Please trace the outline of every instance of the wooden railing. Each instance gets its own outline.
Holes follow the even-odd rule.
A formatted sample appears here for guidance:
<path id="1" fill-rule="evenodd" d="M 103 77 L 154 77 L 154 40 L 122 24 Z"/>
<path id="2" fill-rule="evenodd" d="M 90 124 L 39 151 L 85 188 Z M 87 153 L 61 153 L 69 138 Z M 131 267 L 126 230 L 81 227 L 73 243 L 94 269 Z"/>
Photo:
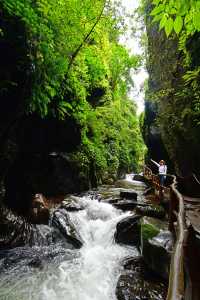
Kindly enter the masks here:
<path id="1" fill-rule="evenodd" d="M 170 271 L 168 292 L 166 300 L 180 300 L 184 299 L 185 286 L 184 277 L 185 277 L 184 270 L 184 244 L 186 240 L 187 236 L 187 232 L 185 224 L 185 216 L 183 196 L 180 194 L 176 188 L 177 183 L 175 175 L 167 175 L 171 180 L 170 186 L 164 187 L 160 185 L 158 176 L 153 174 L 150 168 L 144 166 L 143 174 L 146 180 L 147 180 L 154 186 L 156 195 L 156 191 L 159 191 L 159 198 L 162 199 L 166 192 L 169 196 L 169 229 L 173 234 L 175 238 L 175 243 L 171 260 Z"/>
<path id="2" fill-rule="evenodd" d="M 168 186 L 161 186 L 160 183 L 159 176 L 154 174 L 150 168 L 146 166 L 144 166 L 143 170 L 143 174 L 146 179 L 152 184 L 155 190 L 155 194 L 160 200 L 163 199 L 163 195 L 165 194 L 169 195 L 170 193 L 170 187 Z M 171 177 L 171 175 L 166 175 L 167 177 Z"/>
<path id="3" fill-rule="evenodd" d="M 171 186 L 170 209 L 169 218 L 170 216 L 169 223 L 169 227 L 174 234 L 176 242 L 175 243 L 171 260 L 169 283 L 168 291 L 167 300 L 180 300 L 184 299 L 185 287 L 184 261 L 184 244 L 186 241 L 187 236 L 187 232 L 185 224 L 185 216 L 183 196 L 180 194 L 176 188 L 176 180 L 175 175 L 173 182 Z"/>

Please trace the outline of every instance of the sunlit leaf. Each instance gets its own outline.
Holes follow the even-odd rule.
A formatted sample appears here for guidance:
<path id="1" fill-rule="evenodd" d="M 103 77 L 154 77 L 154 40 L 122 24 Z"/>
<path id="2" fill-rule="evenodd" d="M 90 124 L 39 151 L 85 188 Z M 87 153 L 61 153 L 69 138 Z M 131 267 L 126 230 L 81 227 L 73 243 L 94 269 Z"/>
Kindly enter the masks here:
<path id="1" fill-rule="evenodd" d="M 167 20 L 168 20 L 166 15 L 163 15 L 163 16 L 160 22 L 159 28 L 160 30 L 165 27 Z"/>
<path id="2" fill-rule="evenodd" d="M 158 21 L 162 18 L 162 14 L 159 14 L 155 16 L 154 17 L 152 21 L 152 23 L 154 23 Z"/>
<path id="3" fill-rule="evenodd" d="M 198 11 L 196 12 L 194 12 L 193 17 L 193 22 L 195 29 L 197 29 L 199 32 L 200 28 L 200 12 Z"/>
<path id="4" fill-rule="evenodd" d="M 165 30 L 167 37 L 169 36 L 173 29 L 174 23 L 173 19 L 170 17 L 166 22 L 165 26 Z"/>
<path id="5" fill-rule="evenodd" d="M 182 29 L 183 25 L 183 20 L 181 16 L 177 16 L 174 22 L 174 29 L 177 34 L 179 34 Z"/>
<path id="6" fill-rule="evenodd" d="M 156 15 L 164 10 L 165 7 L 164 4 L 160 4 L 160 5 L 155 7 L 151 12 L 150 14 L 153 16 Z"/>

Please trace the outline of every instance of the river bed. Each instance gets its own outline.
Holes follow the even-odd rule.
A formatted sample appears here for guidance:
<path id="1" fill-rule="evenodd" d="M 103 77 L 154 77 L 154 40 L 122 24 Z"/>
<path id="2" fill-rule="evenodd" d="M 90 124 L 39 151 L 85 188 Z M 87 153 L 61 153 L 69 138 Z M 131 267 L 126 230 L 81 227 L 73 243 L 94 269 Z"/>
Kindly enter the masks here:
<path id="1" fill-rule="evenodd" d="M 130 257 L 135 258 L 140 257 L 139 248 L 116 244 L 114 240 L 114 235 L 117 223 L 131 214 L 131 212 L 124 212 L 115 208 L 110 204 L 105 201 L 99 201 L 99 191 L 81 197 L 77 197 L 79 204 L 83 209 L 76 212 L 68 212 L 70 218 L 81 238 L 83 242 L 83 246 L 79 249 L 70 249 L 63 239 L 59 239 L 59 232 L 57 237 L 53 239 L 51 235 L 52 224 L 46 225 L 37 225 L 37 232 L 39 232 L 33 241 L 32 247 L 28 246 L 20 247 L 5 251 L 0 251 L 0 300 L 57 300 L 61 299 L 74 300 L 116 300 L 116 288 L 119 277 L 123 270 L 122 261 Z M 107 192 L 112 191 L 115 196 L 117 192 L 117 188 L 107 188 Z M 141 199 L 142 189 L 140 183 L 138 189 Z M 43 244 L 38 236 L 43 237 L 43 241 L 48 240 Z M 100 193 L 105 192 L 106 188 L 100 188 Z"/>

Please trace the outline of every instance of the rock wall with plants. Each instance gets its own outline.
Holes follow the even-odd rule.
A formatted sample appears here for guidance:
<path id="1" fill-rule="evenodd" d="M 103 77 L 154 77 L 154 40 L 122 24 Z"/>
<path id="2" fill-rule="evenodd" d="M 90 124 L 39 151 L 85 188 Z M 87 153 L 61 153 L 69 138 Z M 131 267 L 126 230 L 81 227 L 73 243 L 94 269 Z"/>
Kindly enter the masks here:
<path id="1" fill-rule="evenodd" d="M 200 87 L 199 82 L 199 61 L 197 53 L 200 46 L 198 28 L 196 27 L 196 14 L 193 7 L 186 1 L 176 2 L 178 1 L 144 1 L 143 5 L 146 22 L 148 45 L 148 49 L 147 66 L 149 74 L 148 88 L 146 95 L 146 105 L 147 109 L 146 116 L 147 125 L 153 107 L 154 118 L 154 125 L 157 131 L 160 135 L 161 139 L 174 166 L 177 174 L 183 176 L 188 176 L 194 173 L 198 176 L 200 172 L 200 156 L 199 127 L 200 125 L 199 94 Z"/>

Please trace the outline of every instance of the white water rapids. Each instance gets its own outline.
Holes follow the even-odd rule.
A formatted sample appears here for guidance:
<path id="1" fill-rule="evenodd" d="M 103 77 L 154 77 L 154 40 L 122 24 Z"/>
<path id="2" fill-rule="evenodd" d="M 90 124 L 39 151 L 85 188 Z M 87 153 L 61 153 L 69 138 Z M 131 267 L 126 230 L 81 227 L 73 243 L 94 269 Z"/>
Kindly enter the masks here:
<path id="1" fill-rule="evenodd" d="M 21 274 L 20 279 L 12 280 L 12 287 L 10 286 L 11 282 L 7 283 L 7 291 L 4 295 L 0 293 L 0 300 L 59 300 L 63 299 L 70 300 L 116 300 L 115 289 L 121 268 L 120 263 L 123 259 L 129 256 L 137 256 L 138 252 L 136 248 L 132 247 L 123 247 L 114 243 L 114 234 L 117 222 L 129 215 L 129 213 L 124 213 L 116 209 L 109 204 L 92 200 L 88 197 L 82 197 L 79 201 L 86 209 L 76 212 L 70 212 L 70 218 L 78 230 L 84 242 L 83 247 L 79 250 L 66 250 L 67 253 L 71 252 L 75 252 L 70 259 L 65 260 L 56 265 L 48 265 L 45 269 L 40 271 L 37 269 L 28 276 Z"/>
<path id="2" fill-rule="evenodd" d="M 108 204 L 99 202 L 95 200 L 88 200 L 86 197 L 81 200 L 84 202 L 86 209 L 77 213 L 71 214 L 73 222 L 77 227 L 80 234 L 84 241 L 84 244 L 80 251 L 80 257 L 72 263 L 64 262 L 60 265 L 55 287 L 51 288 L 52 283 L 49 284 L 45 283 L 42 299 L 56 300 L 57 299 L 80 300 L 108 300 L 115 299 L 115 290 L 119 269 L 119 262 L 125 257 L 131 254 L 130 248 L 126 249 L 114 243 L 113 242 L 113 236 L 117 222 L 124 217 L 114 208 Z"/>

